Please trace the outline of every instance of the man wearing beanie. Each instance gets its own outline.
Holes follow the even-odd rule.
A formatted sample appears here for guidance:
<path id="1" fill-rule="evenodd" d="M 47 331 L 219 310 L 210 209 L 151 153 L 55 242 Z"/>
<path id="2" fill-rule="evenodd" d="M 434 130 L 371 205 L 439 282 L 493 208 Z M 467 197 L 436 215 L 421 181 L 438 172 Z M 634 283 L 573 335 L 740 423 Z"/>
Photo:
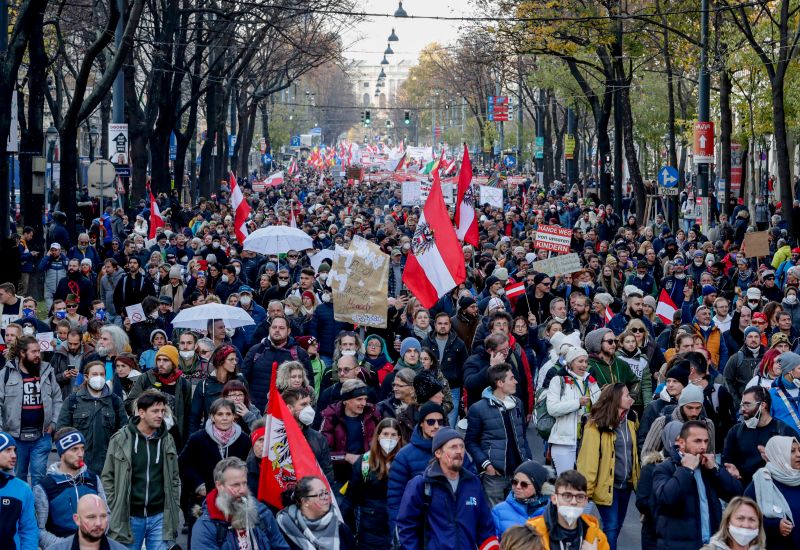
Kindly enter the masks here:
<path id="1" fill-rule="evenodd" d="M 715 450 L 715 430 L 714 423 L 706 416 L 703 406 L 704 399 L 703 390 L 694 384 L 690 384 L 682 390 L 677 405 L 669 415 L 662 415 L 654 421 L 646 437 L 641 451 L 642 455 L 652 452 L 657 452 L 661 450 L 663 445 L 661 435 L 666 424 L 674 421 L 682 424 L 689 421 L 702 421 L 707 427 L 709 432 L 708 453 L 714 454 Z"/>
<path id="2" fill-rule="evenodd" d="M 172 413 L 171 419 L 165 416 L 165 424 L 175 440 L 176 448 L 182 449 L 190 434 L 189 423 L 191 408 L 192 387 L 191 382 L 184 377 L 182 371 L 178 369 L 179 355 L 178 349 L 171 345 L 165 345 L 158 350 L 155 358 L 156 368 L 150 370 L 138 377 L 125 402 L 126 408 L 130 414 L 135 413 L 133 406 L 136 400 L 145 390 L 156 389 L 166 396 L 168 405 Z"/>
<path id="3" fill-rule="evenodd" d="M 666 382 L 665 386 L 658 395 L 645 409 L 637 433 L 637 448 L 641 449 L 644 445 L 645 439 L 654 421 L 661 416 L 667 406 L 673 406 L 677 404 L 678 398 L 683 390 L 690 383 L 688 382 L 691 364 L 680 355 L 673 362 L 672 367 L 666 372 Z"/>
<path id="4" fill-rule="evenodd" d="M 452 329 L 463 342 L 469 355 L 471 352 L 475 333 L 480 323 L 479 309 L 473 297 L 469 296 L 462 296 L 458 301 L 458 310 L 457 314 L 451 317 Z"/>
<path id="5" fill-rule="evenodd" d="M 105 494 L 98 474 L 88 469 L 84 461 L 86 442 L 81 432 L 71 427 L 65 427 L 56 432 L 53 439 L 60 461 L 50 465 L 48 472 L 42 482 L 34 487 L 34 495 L 36 514 L 39 530 L 39 546 L 45 549 L 65 538 L 75 534 L 78 528 L 73 519 L 73 514 L 77 513 L 78 500 L 85 495 L 99 495 L 105 504 Z"/>
<path id="6" fill-rule="evenodd" d="M 549 315 L 550 307 L 550 303 L 555 297 L 552 293 L 552 286 L 553 278 L 543 273 L 537 273 L 533 279 L 533 284 L 528 286 L 526 290 L 526 299 L 518 298 L 514 310 L 513 317 L 521 316 L 527 319 L 529 311 L 534 314 L 537 322 L 542 323 Z"/>
<path id="7" fill-rule="evenodd" d="M 19 550 L 37 550 L 39 546 L 33 495 L 29 485 L 23 481 L 15 477 L 16 456 L 16 441 L 8 432 L 0 432 L 0 541 L 4 542 L 6 547 L 15 548 Z"/>
<path id="8" fill-rule="evenodd" d="M 484 289 L 478 300 L 478 307 L 480 311 L 486 311 L 488 304 L 493 297 L 502 302 L 504 308 L 507 312 L 511 310 L 511 305 L 505 295 L 505 286 L 503 281 L 494 275 L 490 275 L 486 280 Z"/>
<path id="9" fill-rule="evenodd" d="M 601 389 L 607 384 L 625 383 L 635 400 L 639 393 L 640 380 L 631 369 L 628 363 L 624 362 L 616 356 L 616 338 L 612 330 L 608 328 L 599 328 L 586 335 L 585 340 L 585 346 L 589 356 L 589 371 L 596 379 Z"/>
<path id="10" fill-rule="evenodd" d="M 800 437 L 800 388 L 800 355 L 792 352 L 784 352 L 775 359 L 779 363 L 781 370 L 781 376 L 774 382 L 770 392 L 772 399 L 772 416 L 782 421 L 794 430 L 795 434 Z"/>
<path id="11" fill-rule="evenodd" d="M 755 326 L 748 326 L 744 331 L 744 343 L 736 353 L 732 354 L 725 365 L 721 365 L 726 386 L 734 401 L 734 406 L 738 409 L 744 389 L 752 378 L 766 351 L 765 347 L 761 343 L 761 330 Z"/>
<path id="12" fill-rule="evenodd" d="M 499 546 L 489 505 L 485 497 L 479 478 L 464 466 L 466 452 L 463 438 L 456 430 L 447 427 L 439 430 L 433 437 L 432 448 L 434 459 L 422 474 L 418 475 L 408 483 L 398 512 L 396 530 L 400 545 L 403 549 L 436 550 L 450 550 L 454 548 L 480 548 L 484 550 L 497 550 Z"/>

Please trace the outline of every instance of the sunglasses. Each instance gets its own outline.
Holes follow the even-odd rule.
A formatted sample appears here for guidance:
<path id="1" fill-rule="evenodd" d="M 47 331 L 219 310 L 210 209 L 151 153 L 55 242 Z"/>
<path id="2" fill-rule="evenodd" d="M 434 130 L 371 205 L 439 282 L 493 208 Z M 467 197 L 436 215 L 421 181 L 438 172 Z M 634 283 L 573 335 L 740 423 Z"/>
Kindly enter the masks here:
<path id="1" fill-rule="evenodd" d="M 629 330 L 633 333 L 644 333 L 646 329 L 642 328 L 632 328 Z"/>
<path id="2" fill-rule="evenodd" d="M 431 427 L 436 426 L 434 425 L 443 426 L 444 424 L 444 419 L 432 418 L 430 419 L 426 419 L 424 420 L 426 424 L 427 425 Z"/>
<path id="3" fill-rule="evenodd" d="M 532 484 L 526 481 L 522 480 L 512 479 L 511 483 L 512 487 L 516 487 L 518 486 L 523 489 L 528 489 L 528 488 L 533 486 Z"/>

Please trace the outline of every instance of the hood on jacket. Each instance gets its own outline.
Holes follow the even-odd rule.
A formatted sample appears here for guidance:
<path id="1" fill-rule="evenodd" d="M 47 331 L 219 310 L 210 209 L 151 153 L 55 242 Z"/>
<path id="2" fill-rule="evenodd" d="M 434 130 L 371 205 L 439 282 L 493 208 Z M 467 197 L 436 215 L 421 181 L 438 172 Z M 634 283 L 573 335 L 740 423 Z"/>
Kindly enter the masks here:
<path id="1" fill-rule="evenodd" d="M 71 480 L 87 471 L 87 467 L 85 464 L 80 468 L 75 476 L 72 476 L 63 472 L 59 469 L 61 464 L 60 461 L 51 464 L 47 469 L 47 475 L 61 476 L 61 477 L 70 479 Z"/>
<path id="2" fill-rule="evenodd" d="M 137 427 L 140 417 L 135 415 L 130 418 L 128 422 L 128 428 L 134 438 L 133 447 L 133 452 L 134 454 L 138 453 L 139 440 L 143 440 L 145 445 L 149 439 L 157 439 L 156 464 L 160 463 L 160 457 L 162 441 L 168 433 L 168 431 L 163 423 L 161 427 L 156 430 L 151 438 L 147 438 L 139 431 Z M 164 421 L 166 423 L 166 415 Z"/>
<path id="3" fill-rule="evenodd" d="M 488 400 L 491 405 L 498 407 L 505 407 L 505 403 L 499 399 L 495 396 L 491 387 L 487 387 L 482 391 L 481 398 Z M 514 396 L 510 396 L 514 402 L 515 406 L 517 405 L 517 400 Z"/>
<path id="4" fill-rule="evenodd" d="M 652 464 L 657 465 L 664 461 L 666 458 L 662 451 L 652 451 L 646 453 L 642 455 L 641 462 L 641 466 L 643 469 L 645 465 Z"/>
<path id="5" fill-rule="evenodd" d="M 557 507 L 550 501 L 547 505 L 542 515 L 544 519 L 547 530 L 551 540 L 562 540 L 561 532 L 564 530 L 558 523 L 558 516 Z M 584 512 L 580 517 L 578 521 L 582 524 L 582 531 L 585 535 L 591 526 L 595 529 L 599 529 L 599 523 L 597 518 L 587 513 L 584 507 Z"/>
<path id="6" fill-rule="evenodd" d="M 384 339 L 380 336 L 376 334 L 370 334 L 364 341 L 364 348 L 365 350 L 369 341 L 374 339 L 378 340 L 381 344 L 381 353 L 385 359 L 385 361 L 391 363 L 391 358 L 388 352 L 387 344 Z M 369 361 L 369 360 L 365 353 L 364 359 Z M 380 355 L 377 357 L 380 358 Z"/>
<path id="7" fill-rule="evenodd" d="M 213 423 L 211 418 L 207 418 L 204 429 L 206 433 L 216 444 L 222 448 L 226 448 L 233 444 L 237 440 L 241 434 L 242 430 L 238 423 L 235 422 L 231 425 L 234 431 L 234 435 L 230 438 L 226 444 L 222 444 L 215 436 L 212 429 Z"/>

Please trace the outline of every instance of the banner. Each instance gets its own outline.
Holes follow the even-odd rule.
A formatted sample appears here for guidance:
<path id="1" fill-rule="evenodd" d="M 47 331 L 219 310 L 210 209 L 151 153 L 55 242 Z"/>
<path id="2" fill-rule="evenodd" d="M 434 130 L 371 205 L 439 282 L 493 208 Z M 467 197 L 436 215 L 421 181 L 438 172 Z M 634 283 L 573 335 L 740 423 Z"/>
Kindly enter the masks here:
<path id="1" fill-rule="evenodd" d="M 419 160 L 429 160 L 433 159 L 433 153 L 431 147 L 418 147 L 408 146 L 406 149 L 406 153 L 408 158 Z"/>
<path id="2" fill-rule="evenodd" d="M 404 181 L 402 184 L 401 202 L 403 206 L 419 206 L 422 204 L 420 194 L 420 181 Z"/>
<path id="3" fill-rule="evenodd" d="M 503 189 L 501 188 L 490 187 L 485 185 L 480 187 L 480 199 L 479 201 L 480 205 L 488 204 L 490 206 L 497 208 L 503 208 Z"/>
<path id="4" fill-rule="evenodd" d="M 340 248 L 335 251 L 333 267 L 329 275 L 328 283 L 332 289 L 332 300 L 334 308 L 334 319 L 338 321 L 379 328 L 387 328 L 389 257 L 377 245 L 356 235 L 346 251 Z"/>
<path id="5" fill-rule="evenodd" d="M 559 253 L 569 253 L 571 249 L 572 230 L 571 229 L 553 225 L 538 225 L 536 232 L 536 236 L 534 248 L 538 250 L 541 249 L 553 251 Z"/>
<path id="6" fill-rule="evenodd" d="M 538 272 L 544 273 L 551 277 L 561 274 L 566 274 L 573 273 L 582 269 L 579 257 L 577 253 L 572 253 L 553 257 L 547 259 L 534 262 L 531 264 L 531 268 Z"/>

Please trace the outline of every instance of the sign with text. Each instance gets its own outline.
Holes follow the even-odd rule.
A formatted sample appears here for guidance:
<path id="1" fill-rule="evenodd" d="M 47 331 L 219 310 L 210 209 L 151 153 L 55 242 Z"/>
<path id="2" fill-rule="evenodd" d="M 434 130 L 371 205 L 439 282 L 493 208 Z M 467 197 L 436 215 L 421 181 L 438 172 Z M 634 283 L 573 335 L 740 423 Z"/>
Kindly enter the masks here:
<path id="1" fill-rule="evenodd" d="M 731 143 L 731 153 L 730 192 L 732 197 L 738 197 L 740 192 L 742 181 L 742 149 L 740 144 L 736 143 Z"/>
<path id="2" fill-rule="evenodd" d="M 128 132 L 128 124 L 124 123 L 109 123 L 108 128 L 109 160 L 117 165 L 128 165 L 128 149 L 129 145 Z"/>
<path id="3" fill-rule="evenodd" d="M 575 135 L 571 134 L 566 134 L 564 137 L 564 158 L 567 160 L 574 160 L 575 148 L 576 144 Z"/>
<path id="4" fill-rule="evenodd" d="M 389 257 L 375 244 L 356 235 L 346 251 L 339 249 L 335 252 L 333 267 L 330 276 L 335 320 L 359 325 L 382 328 L 387 327 Z"/>
<path id="5" fill-rule="evenodd" d="M 576 252 L 564 255 L 551 257 L 547 259 L 534 262 L 531 265 L 532 269 L 538 272 L 544 273 L 551 277 L 561 274 L 562 275 L 576 272 L 582 269 L 579 256 Z"/>
<path id="6" fill-rule="evenodd" d="M 480 205 L 487 204 L 492 207 L 499 208 L 503 208 L 503 189 L 487 186 L 480 186 Z"/>
<path id="7" fill-rule="evenodd" d="M 145 321 L 145 314 L 142 307 L 141 303 L 125 307 L 126 313 L 128 318 L 130 319 L 131 323 L 136 323 Z"/>
<path id="8" fill-rule="evenodd" d="M 402 184 L 401 202 L 403 206 L 421 206 L 420 189 L 420 181 L 404 181 Z"/>
<path id="9" fill-rule="evenodd" d="M 572 230 L 571 229 L 553 225 L 539 225 L 536 231 L 536 238 L 534 246 L 537 250 L 543 249 L 559 253 L 569 253 L 571 249 Z"/>
<path id="10" fill-rule="evenodd" d="M 694 139 L 694 164 L 714 163 L 714 122 L 695 122 L 693 135 Z"/>
<path id="11" fill-rule="evenodd" d="M 40 351 L 43 352 L 54 351 L 54 340 L 55 340 L 53 332 L 43 332 L 36 335 L 37 342 L 38 342 L 40 347 Z"/>

